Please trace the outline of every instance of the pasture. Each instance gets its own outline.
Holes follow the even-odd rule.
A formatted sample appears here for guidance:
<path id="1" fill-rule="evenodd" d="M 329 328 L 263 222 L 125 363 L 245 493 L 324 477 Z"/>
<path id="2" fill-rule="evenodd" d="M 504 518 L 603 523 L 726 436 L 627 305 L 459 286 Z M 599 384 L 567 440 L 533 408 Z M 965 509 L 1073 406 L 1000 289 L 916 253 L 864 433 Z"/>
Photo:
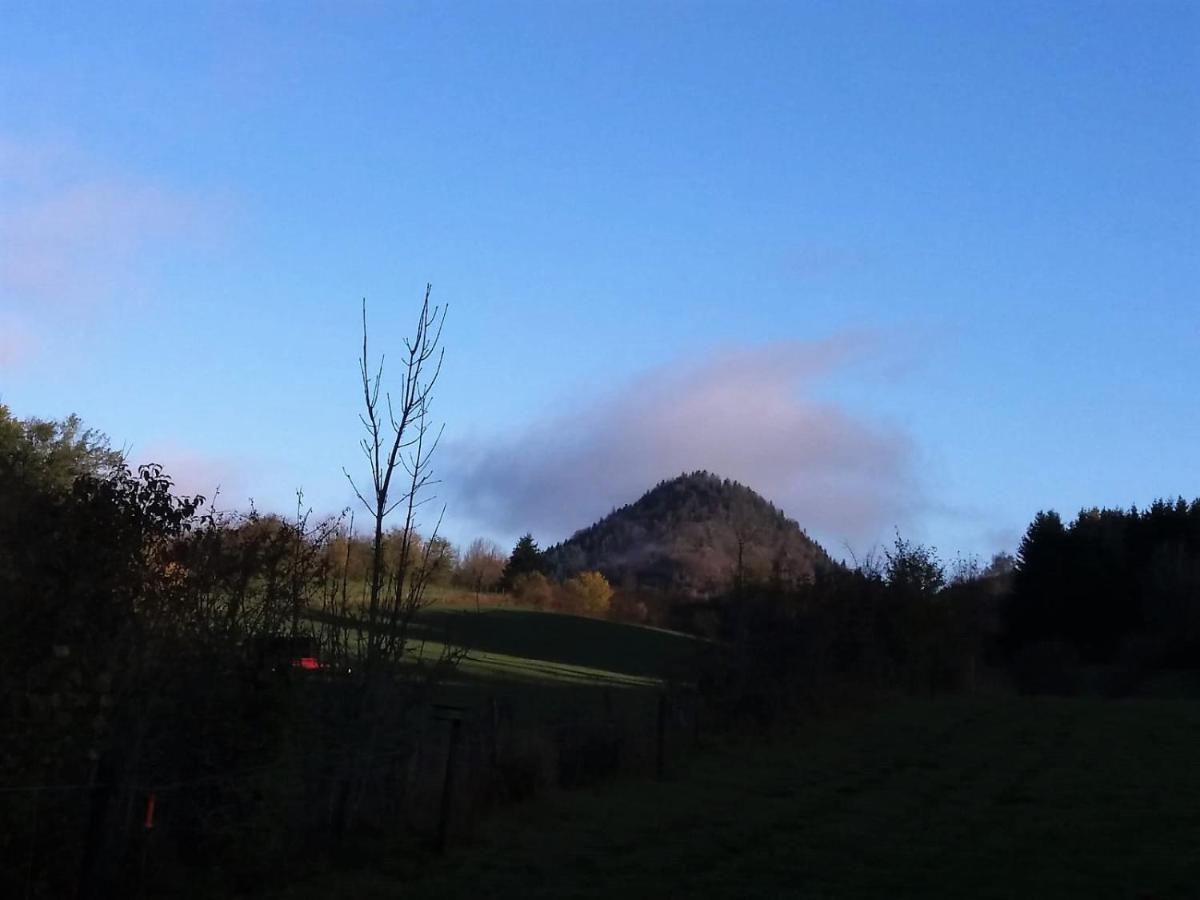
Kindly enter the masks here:
<path id="1" fill-rule="evenodd" d="M 505 595 L 484 593 L 478 596 L 446 588 L 432 593 L 435 604 L 419 612 L 410 627 L 407 656 L 414 663 L 436 662 L 446 643 L 467 652 L 453 676 L 456 683 L 473 682 L 489 690 L 518 686 L 657 687 L 664 681 L 683 677 L 701 644 L 693 636 L 654 627 L 622 623 L 604 619 L 511 605 Z M 334 620 L 326 613 L 310 608 L 308 615 L 315 622 Z"/>
<path id="2" fill-rule="evenodd" d="M 523 609 L 490 607 L 477 611 L 468 606 L 439 606 L 423 611 L 414 622 L 412 644 L 421 658 L 436 658 L 442 639 L 468 650 L 458 675 L 488 681 L 576 684 L 586 686 L 653 686 L 683 670 L 697 646 L 696 639 L 681 633 L 587 617 Z"/>
<path id="3" fill-rule="evenodd" d="M 293 886 L 287 897 L 422 898 L 778 897 L 1195 898 L 1200 882 L 1200 769 L 1194 758 L 1200 739 L 1200 703 L 1187 701 L 988 698 L 909 702 L 820 723 L 769 743 L 739 742 L 708 748 L 662 782 L 625 779 L 584 791 L 552 793 L 528 805 L 499 812 L 478 829 L 471 842 L 439 860 L 379 845 L 354 870 L 333 872 Z"/>

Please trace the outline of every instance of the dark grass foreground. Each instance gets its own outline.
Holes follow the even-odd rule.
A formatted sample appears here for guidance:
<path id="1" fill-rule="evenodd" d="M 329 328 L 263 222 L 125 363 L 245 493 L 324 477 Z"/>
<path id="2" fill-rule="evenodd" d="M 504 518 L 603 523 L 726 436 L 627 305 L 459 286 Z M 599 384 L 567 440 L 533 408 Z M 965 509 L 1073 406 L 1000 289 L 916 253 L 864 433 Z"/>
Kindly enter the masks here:
<path id="1" fill-rule="evenodd" d="M 1190 701 L 982 700 L 915 703 L 816 726 L 796 738 L 711 750 L 665 781 L 610 783 L 593 792 L 562 793 L 495 817 L 470 844 L 453 850 L 446 858 L 414 867 L 401 861 L 408 853 L 372 853 L 370 866 L 321 877 L 295 887 L 285 897 L 423 898 L 768 897 L 1184 898 L 1200 896 L 1200 704 Z"/>

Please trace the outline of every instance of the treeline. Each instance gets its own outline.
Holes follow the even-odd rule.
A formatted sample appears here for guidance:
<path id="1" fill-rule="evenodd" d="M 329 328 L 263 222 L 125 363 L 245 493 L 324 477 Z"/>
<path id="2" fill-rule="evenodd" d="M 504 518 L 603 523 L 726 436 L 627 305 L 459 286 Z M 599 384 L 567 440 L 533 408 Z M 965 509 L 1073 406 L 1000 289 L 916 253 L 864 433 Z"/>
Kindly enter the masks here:
<path id="1" fill-rule="evenodd" d="M 466 591 L 493 592 L 498 589 L 506 559 L 497 543 L 480 537 L 462 549 L 440 535 L 427 540 L 419 533 L 407 534 L 398 527 L 382 532 L 381 547 L 386 564 L 392 572 L 398 569 L 402 557 L 406 552 L 424 561 L 422 571 L 428 585 Z M 369 587 L 375 544 L 370 536 L 355 529 L 353 520 L 339 517 L 334 521 L 330 538 L 318 542 L 317 551 L 324 566 L 331 570 L 335 569 L 346 579 L 353 598 L 362 603 Z M 295 522 L 278 515 L 252 512 L 246 515 L 228 515 L 223 523 L 231 538 L 238 539 L 270 534 L 283 535 Z"/>
<path id="2" fill-rule="evenodd" d="M 1076 664 L 1120 666 L 1128 676 L 1165 668 L 1200 668 L 1200 498 L 1189 502 L 1181 498 L 1174 501 L 1158 500 L 1146 509 L 1086 509 L 1068 524 L 1055 512 L 1038 513 L 1021 542 L 1011 596 L 1004 608 L 1004 643 L 1007 653 L 1025 669 L 1029 679 L 1069 686 L 1070 669 Z"/>
<path id="3" fill-rule="evenodd" d="M 553 563 L 548 553 L 540 549 L 529 532 L 518 540 L 505 564 L 497 587 L 508 594 L 515 603 L 535 609 L 610 618 L 634 624 L 641 624 L 648 621 L 650 614 L 647 606 L 637 590 L 624 589 L 615 590 L 603 573 L 593 570 L 579 570 L 570 575 L 554 575 Z"/>
<path id="4" fill-rule="evenodd" d="M 1010 559 L 1000 554 L 985 568 L 973 559 L 959 559 L 947 568 L 934 549 L 899 538 L 882 554 L 873 554 L 854 567 L 828 567 L 804 585 L 746 580 L 735 584 L 727 594 L 706 602 L 680 605 L 675 610 L 675 626 L 706 632 L 715 638 L 702 665 L 700 683 L 705 696 L 722 717 L 769 727 L 806 710 L 840 704 L 848 694 L 908 693 L 917 696 L 973 689 L 988 659 L 989 642 L 1010 576 Z"/>
<path id="5" fill-rule="evenodd" d="M 1027 529 L 1015 558 L 1002 552 L 985 567 L 970 557 L 945 564 L 933 549 L 898 538 L 893 547 L 852 567 L 829 567 L 799 587 L 769 580 L 736 582 L 727 594 L 709 601 L 675 605 L 673 625 L 717 637 L 703 678 L 710 695 L 731 714 L 771 721 L 796 708 L 827 703 L 846 689 L 899 690 L 916 695 L 974 689 L 982 676 L 1029 694 L 1095 692 L 1113 697 L 1138 693 L 1147 678 L 1171 670 L 1200 670 L 1200 499 L 1189 502 L 1158 500 L 1145 509 L 1089 509 L 1067 524 L 1054 512 L 1039 513 Z"/>

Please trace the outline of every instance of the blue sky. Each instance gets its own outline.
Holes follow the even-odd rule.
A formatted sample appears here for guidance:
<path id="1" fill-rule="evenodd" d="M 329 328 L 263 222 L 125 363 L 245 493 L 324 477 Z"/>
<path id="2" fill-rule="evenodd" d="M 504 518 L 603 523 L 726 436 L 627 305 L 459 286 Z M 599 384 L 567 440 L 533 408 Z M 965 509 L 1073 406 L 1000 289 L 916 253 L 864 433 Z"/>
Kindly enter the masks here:
<path id="1" fill-rule="evenodd" d="M 547 544 L 683 468 L 712 468 L 756 486 L 830 546 L 863 549 L 900 528 L 950 554 L 1012 548 L 1033 512 L 1200 493 L 1200 252 L 1200 7 L 1193 3 L 171 3 L 0 3 L 0 399 L 22 415 L 80 414 L 140 458 L 163 459 L 192 490 L 221 483 L 226 504 L 287 508 L 297 485 L 320 511 L 351 502 L 340 467 L 355 467 L 357 304 L 368 298 L 375 346 L 398 351 L 426 280 L 450 307 L 437 412 L 448 430 L 440 470 L 450 537 L 491 536 L 505 543 L 528 527 Z"/>

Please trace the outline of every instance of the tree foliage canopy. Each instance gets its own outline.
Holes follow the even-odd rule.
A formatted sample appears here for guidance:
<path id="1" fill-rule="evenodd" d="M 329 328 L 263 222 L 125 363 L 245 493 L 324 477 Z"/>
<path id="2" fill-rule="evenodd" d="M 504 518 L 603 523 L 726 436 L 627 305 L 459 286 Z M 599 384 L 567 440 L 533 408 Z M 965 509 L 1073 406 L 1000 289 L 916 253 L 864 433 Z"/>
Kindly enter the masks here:
<path id="1" fill-rule="evenodd" d="M 86 428 L 75 414 L 61 420 L 47 420 L 35 418 L 16 419 L 6 405 L 0 403 L 0 491 L 33 485 L 53 486 L 59 489 L 67 488 L 81 475 L 101 476 L 115 469 L 122 461 L 122 455 L 111 448 L 107 437 L 95 429 Z"/>

